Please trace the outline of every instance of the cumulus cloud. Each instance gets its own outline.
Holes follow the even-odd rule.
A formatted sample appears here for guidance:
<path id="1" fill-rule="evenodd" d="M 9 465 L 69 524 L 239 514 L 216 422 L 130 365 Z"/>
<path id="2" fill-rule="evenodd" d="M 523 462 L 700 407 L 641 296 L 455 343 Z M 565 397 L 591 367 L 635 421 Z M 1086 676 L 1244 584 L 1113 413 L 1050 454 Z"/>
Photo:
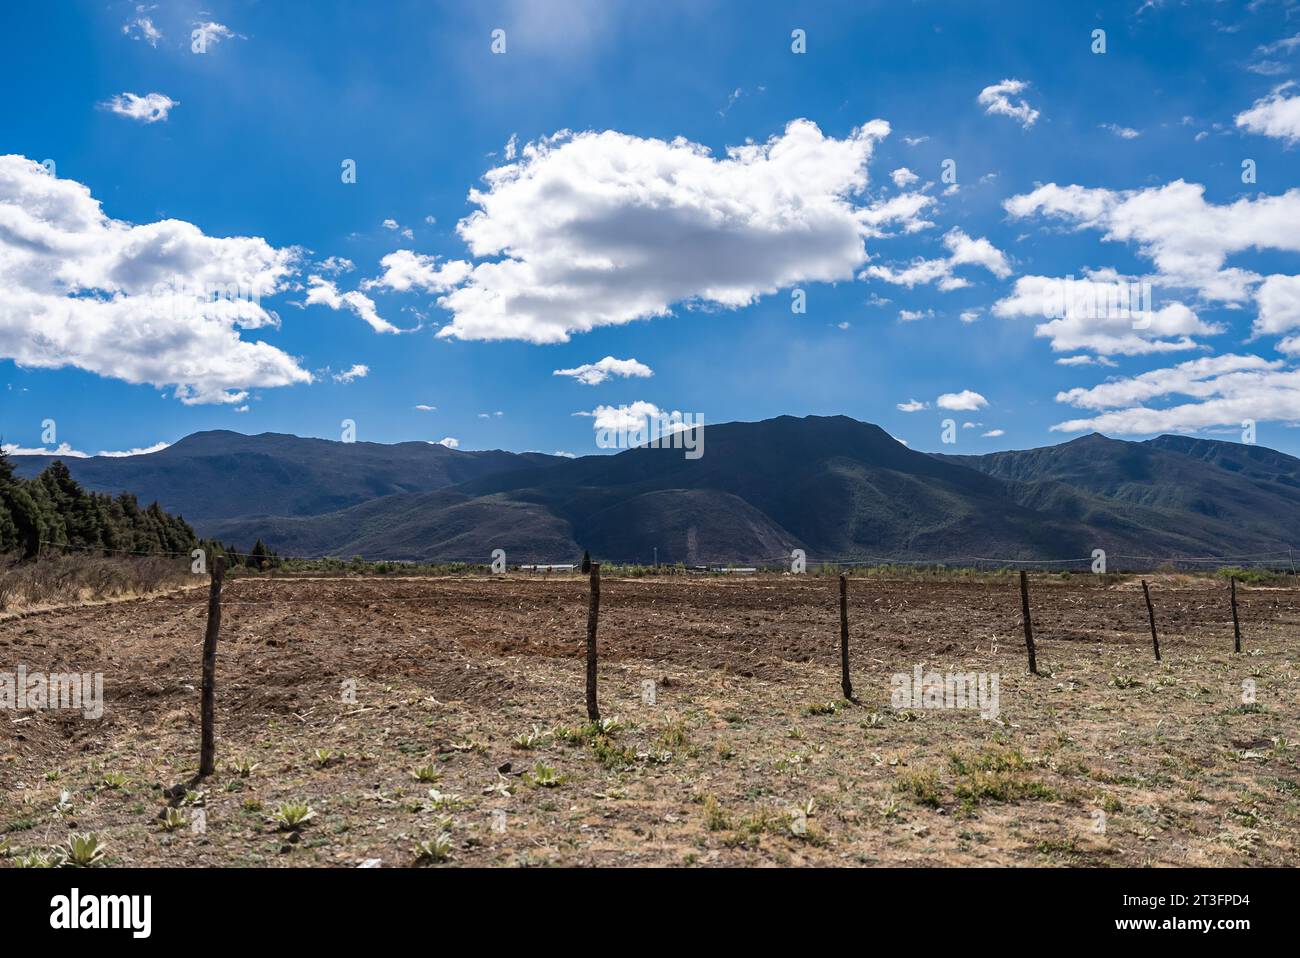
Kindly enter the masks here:
<path id="1" fill-rule="evenodd" d="M 877 278 L 889 283 L 909 287 L 937 282 L 939 289 L 948 291 L 969 286 L 969 281 L 954 274 L 955 267 L 966 265 L 980 266 L 999 278 L 1006 278 L 1012 273 L 1006 255 L 985 238 L 972 238 L 959 228 L 953 228 L 944 235 L 943 241 L 950 253 L 945 259 L 916 259 L 907 267 L 899 269 L 876 265 L 868 266 L 859 278 Z"/>
<path id="2" fill-rule="evenodd" d="M 441 445 L 450 449 L 459 449 L 460 445 L 460 440 L 453 437 L 445 437 L 434 444 Z"/>
<path id="3" fill-rule="evenodd" d="M 1058 401 L 1099 413 L 1094 416 L 1066 421 L 1050 427 L 1056 431 L 1072 432 L 1093 430 L 1122 434 L 1152 434 L 1166 432 L 1192 432 L 1209 427 L 1239 427 L 1244 420 L 1300 420 L 1300 370 L 1288 368 L 1284 360 L 1269 361 L 1255 355 L 1225 355 L 1194 360 L 1127 378 L 1116 379 L 1088 389 L 1073 389 L 1057 394 Z M 1153 409 L 1148 402 L 1173 396 L 1190 397 L 1193 401 Z"/>
<path id="4" fill-rule="evenodd" d="M 1300 97 L 1292 92 L 1297 84 L 1289 82 L 1276 88 L 1267 96 L 1258 100 L 1249 108 L 1236 116 L 1235 121 L 1237 126 L 1250 132 L 1284 140 L 1290 146 L 1300 141 Z"/>
<path id="5" fill-rule="evenodd" d="M 919 181 L 919 176 L 904 166 L 893 171 L 890 175 L 895 186 L 901 189 Z"/>
<path id="6" fill-rule="evenodd" d="M 1028 86 L 1027 82 L 1016 79 L 1005 79 L 1000 82 L 984 88 L 977 97 L 977 102 L 985 108 L 986 115 L 1005 115 L 1017 121 L 1026 129 L 1032 126 L 1040 116 L 1040 112 L 1034 108 L 1023 98 L 1013 103 L 1011 98 L 1017 96 L 1026 90 Z"/>
<path id="7" fill-rule="evenodd" d="M 1087 271 L 1083 279 L 1031 275 L 1018 277 L 1011 293 L 993 305 L 994 314 L 1003 318 L 1034 317 L 1046 320 L 1035 326 L 1035 335 L 1049 339 L 1054 352 L 1086 351 L 1102 355 L 1136 355 L 1193 349 L 1200 345 L 1194 337 L 1222 333 L 1223 327 L 1203 321 L 1186 305 L 1176 302 L 1157 307 L 1153 301 L 1148 314 L 1142 315 L 1140 285 L 1112 270 Z"/>
<path id="8" fill-rule="evenodd" d="M 910 413 L 925 410 L 930 406 L 928 402 L 912 399 L 906 402 L 896 404 L 896 408 L 901 412 Z"/>
<path id="9" fill-rule="evenodd" d="M 396 326 L 379 316 L 374 300 L 357 290 L 340 293 L 335 283 L 314 274 L 308 277 L 309 288 L 305 301 L 305 305 L 322 305 L 334 310 L 347 309 L 364 321 L 377 333 L 399 333 L 407 331 Z"/>
<path id="10" fill-rule="evenodd" d="M 44 447 L 24 448 L 14 444 L 2 444 L 0 448 L 7 455 L 21 456 L 25 455 L 48 456 L 56 456 L 62 458 L 88 458 L 91 454 L 74 449 L 69 443 L 63 442 L 53 449 Z M 94 454 L 99 457 L 120 458 L 152 454 L 168 448 L 171 444 L 166 442 L 159 442 L 150 446 L 120 451 L 102 450 Z"/>
<path id="11" fill-rule="evenodd" d="M 987 400 L 980 394 L 971 390 L 964 390 L 958 393 L 945 393 L 938 397 L 935 404 L 940 408 L 953 411 L 974 411 L 987 405 Z"/>
<path id="12" fill-rule="evenodd" d="M 1272 275 L 1264 279 L 1257 292 L 1258 313 L 1253 328 L 1254 333 L 1261 335 L 1280 334 L 1300 327 L 1300 276 Z"/>
<path id="13" fill-rule="evenodd" d="M 464 281 L 471 272 L 471 265 L 463 261 L 455 260 L 438 265 L 436 256 L 418 254 L 408 250 L 398 250 L 385 256 L 379 261 L 384 270 L 382 275 L 374 279 L 365 280 L 361 285 L 364 289 L 385 288 L 398 292 L 406 292 L 414 288 L 433 293 L 445 292 Z"/>
<path id="14" fill-rule="evenodd" d="M 1163 186 L 1127 191 L 1046 184 L 1029 193 L 1012 197 L 1003 204 L 1013 219 L 1040 216 L 1066 221 L 1081 229 L 1101 230 L 1104 240 L 1138 244 L 1140 253 L 1154 262 L 1160 274 L 1155 279 L 1161 286 L 1190 288 L 1209 301 L 1240 302 L 1248 299 L 1260 276 L 1247 270 L 1226 266 L 1227 256 L 1251 249 L 1300 250 L 1300 231 L 1293 225 L 1300 220 L 1300 188 L 1279 195 L 1240 199 L 1230 204 L 1206 203 L 1204 186 L 1178 180 Z"/>
<path id="15" fill-rule="evenodd" d="M 333 376 L 334 381 L 346 384 L 367 376 L 370 370 L 368 366 L 364 364 L 354 364 L 352 367 Z"/>
<path id="16" fill-rule="evenodd" d="M 865 239 L 893 221 L 908 225 L 931 200 L 924 196 L 907 206 L 863 205 L 873 147 L 890 131 L 885 121 L 870 121 L 841 140 L 825 136 L 811 120 L 796 120 L 767 142 L 730 147 L 723 158 L 680 137 L 670 141 L 637 137 L 613 131 L 558 134 L 520 147 L 518 160 L 488 171 L 485 190 L 472 190 L 468 199 L 479 208 L 456 228 L 475 258 L 500 257 L 474 266 L 464 283 L 437 300 L 454 315 L 438 336 L 478 340 L 520 339 L 538 343 L 566 342 L 572 333 L 664 315 L 677 305 L 746 306 L 759 297 L 804 282 L 849 280 L 866 259 Z"/>
<path id="17" fill-rule="evenodd" d="M 624 360 L 607 356 L 595 363 L 584 364 L 574 368 L 553 370 L 553 375 L 570 377 L 581 383 L 588 385 L 598 385 L 613 377 L 629 378 L 633 377 L 646 378 L 654 375 L 651 368 L 633 358 Z"/>
<path id="18" fill-rule="evenodd" d="M 142 96 L 129 92 L 124 92 L 104 102 L 101 106 L 116 114 L 146 123 L 153 123 L 166 120 L 171 110 L 180 103 L 161 93 L 150 93 Z"/>
<path id="19" fill-rule="evenodd" d="M 995 438 L 1005 435 L 1005 430 L 998 428 L 997 428 L 981 433 L 981 438 Z"/>
<path id="20" fill-rule="evenodd" d="M 242 403 L 249 388 L 282 386 L 312 381 L 296 359 L 267 343 L 242 340 L 240 330 L 277 326 L 277 320 L 260 305 L 261 298 L 281 291 L 295 268 L 296 250 L 275 248 L 259 237 L 210 237 L 191 223 L 170 219 L 138 226 L 106 216 L 86 185 L 49 175 L 43 166 L 23 156 L 0 156 L 0 356 L 33 368 L 73 367 L 128 382 L 174 388 L 174 395 L 186 403 Z"/>

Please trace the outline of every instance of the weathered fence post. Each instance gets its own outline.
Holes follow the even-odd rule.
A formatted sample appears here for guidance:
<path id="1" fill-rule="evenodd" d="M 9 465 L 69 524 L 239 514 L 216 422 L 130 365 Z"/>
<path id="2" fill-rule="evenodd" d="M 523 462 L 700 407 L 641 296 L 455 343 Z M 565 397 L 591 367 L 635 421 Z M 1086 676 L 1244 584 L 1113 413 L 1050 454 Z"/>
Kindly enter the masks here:
<path id="1" fill-rule="evenodd" d="M 1160 661 L 1161 658 L 1153 607 L 1149 593 L 1147 582 L 1143 578 L 1142 585 L 1145 600 L 1149 615 L 1150 626 L 1153 643 L 1154 652 L 1156 661 Z"/>
<path id="2" fill-rule="evenodd" d="M 214 693 L 217 647 L 221 618 L 221 594 L 226 561 L 224 556 L 216 556 L 212 568 L 206 630 L 203 647 L 201 697 L 201 748 L 199 776 L 203 777 L 213 774 L 215 770 Z"/>
<path id="3" fill-rule="evenodd" d="M 1022 570 L 1020 574 L 1020 586 L 1025 637 L 1028 655 L 1029 667 L 1031 674 L 1038 675 L 1036 659 L 1035 645 L 1033 635 L 1029 600 L 1028 585 L 1026 572 Z"/>
<path id="4" fill-rule="evenodd" d="M 849 700 L 853 700 L 853 693 L 849 669 L 849 637 L 847 607 L 847 574 L 841 573 L 839 581 L 840 597 L 840 650 L 841 656 L 842 690 L 844 697 Z"/>
<path id="5" fill-rule="evenodd" d="M 586 656 L 586 707 L 589 720 L 598 722 L 600 718 L 597 700 L 597 635 L 600 593 L 600 563 L 593 561 L 590 565 L 590 588 L 587 633 Z"/>
<path id="6" fill-rule="evenodd" d="M 1241 635 L 1238 614 L 1236 593 L 1235 576 L 1230 577 L 1231 591 L 1231 605 L 1234 629 L 1235 653 L 1241 653 Z"/>

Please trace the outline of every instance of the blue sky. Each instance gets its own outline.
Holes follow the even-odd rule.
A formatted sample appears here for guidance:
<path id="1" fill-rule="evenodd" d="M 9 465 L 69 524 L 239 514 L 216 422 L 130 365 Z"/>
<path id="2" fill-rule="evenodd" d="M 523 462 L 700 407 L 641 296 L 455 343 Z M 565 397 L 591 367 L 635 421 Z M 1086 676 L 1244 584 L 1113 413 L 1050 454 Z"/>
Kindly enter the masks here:
<path id="1" fill-rule="evenodd" d="M 841 412 L 880 425 L 916 449 L 971 453 L 1052 444 L 1094 429 L 1128 439 L 1177 430 L 1238 441 L 1249 418 L 1259 443 L 1300 454 L 1300 164 L 1300 7 L 1293 2 L 957 3 L 625 3 L 601 0 L 287 4 L 223 2 L 5 4 L 0 33 L 0 287 L 0 439 L 20 449 L 131 450 L 215 428 L 338 438 L 345 418 L 363 441 L 457 440 L 461 448 L 596 452 L 593 427 L 634 402 L 701 415 L 706 423 Z M 1148 283 L 1154 319 L 1100 316 L 1088 300 L 1063 316 L 1043 312 L 1064 278 L 1088 279 L 1100 290 Z M 249 313 L 163 309 L 156 290 L 247 278 L 260 292 Z M 595 386 L 561 374 L 607 358 L 627 361 Z M 956 446 L 942 443 L 945 419 L 955 422 Z"/>

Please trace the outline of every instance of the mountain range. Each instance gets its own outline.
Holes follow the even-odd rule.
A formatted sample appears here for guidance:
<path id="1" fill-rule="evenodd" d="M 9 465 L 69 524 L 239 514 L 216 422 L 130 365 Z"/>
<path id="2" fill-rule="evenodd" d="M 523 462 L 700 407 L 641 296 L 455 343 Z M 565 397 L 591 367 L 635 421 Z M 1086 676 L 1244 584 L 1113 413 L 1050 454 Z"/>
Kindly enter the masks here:
<path id="1" fill-rule="evenodd" d="M 876 426 L 843 416 L 769 419 L 707 426 L 703 457 L 688 460 L 679 448 L 643 448 L 573 459 L 532 453 L 466 452 L 428 443 L 347 443 L 277 434 L 195 433 L 154 454 L 64 460 L 76 480 L 91 490 L 133 493 L 187 519 L 200 534 L 245 547 L 258 537 L 284 555 L 486 562 L 493 549 L 504 549 L 510 562 L 571 562 L 585 550 L 603 560 L 674 563 L 776 562 L 800 547 L 810 560 L 886 558 L 903 560 L 990 557 L 1025 560 L 1088 556 L 1098 547 L 1112 554 L 1172 557 L 1278 552 L 1300 544 L 1300 459 L 1260 447 L 1174 435 L 1133 443 L 1093 434 L 1054 446 L 976 456 L 923 453 L 909 449 Z M 19 475 L 37 474 L 52 457 L 13 456 Z"/>

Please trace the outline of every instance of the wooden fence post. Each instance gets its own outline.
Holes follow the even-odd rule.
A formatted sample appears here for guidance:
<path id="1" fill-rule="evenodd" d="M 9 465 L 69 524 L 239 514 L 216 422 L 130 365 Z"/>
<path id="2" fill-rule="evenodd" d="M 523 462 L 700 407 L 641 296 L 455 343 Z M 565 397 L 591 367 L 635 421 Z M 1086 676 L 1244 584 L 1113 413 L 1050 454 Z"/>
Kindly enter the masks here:
<path id="1" fill-rule="evenodd" d="M 1154 652 L 1156 661 L 1160 661 L 1161 658 L 1153 607 L 1149 593 L 1147 582 L 1143 578 L 1142 585 L 1145 600 L 1149 615 L 1150 626 L 1153 643 Z"/>
<path id="2" fill-rule="evenodd" d="M 1029 667 L 1031 674 L 1038 675 L 1035 647 L 1032 628 L 1027 578 L 1026 572 L 1022 570 L 1020 574 L 1020 586 L 1025 637 L 1028 655 Z"/>
<path id="3" fill-rule="evenodd" d="M 1231 605 L 1234 629 L 1234 633 L 1235 653 L 1241 653 L 1241 635 L 1238 614 L 1236 593 L 1235 576 L 1230 577 L 1231 589 Z"/>
<path id="4" fill-rule="evenodd" d="M 216 556 L 212 568 L 206 630 L 203 646 L 201 699 L 201 748 L 199 778 L 213 774 L 215 770 L 214 693 L 217 647 L 221 618 L 221 594 L 226 562 L 224 556 Z"/>
<path id="5" fill-rule="evenodd" d="M 598 722 L 600 718 L 597 699 L 597 635 L 600 593 L 600 563 L 594 561 L 590 566 L 590 588 L 587 633 L 586 656 L 586 707 L 589 720 Z"/>
<path id="6" fill-rule="evenodd" d="M 840 642 L 842 685 L 842 691 L 845 698 L 852 701 L 853 693 L 849 669 L 849 639 L 847 605 L 847 574 L 841 573 L 839 581 L 840 593 Z"/>

